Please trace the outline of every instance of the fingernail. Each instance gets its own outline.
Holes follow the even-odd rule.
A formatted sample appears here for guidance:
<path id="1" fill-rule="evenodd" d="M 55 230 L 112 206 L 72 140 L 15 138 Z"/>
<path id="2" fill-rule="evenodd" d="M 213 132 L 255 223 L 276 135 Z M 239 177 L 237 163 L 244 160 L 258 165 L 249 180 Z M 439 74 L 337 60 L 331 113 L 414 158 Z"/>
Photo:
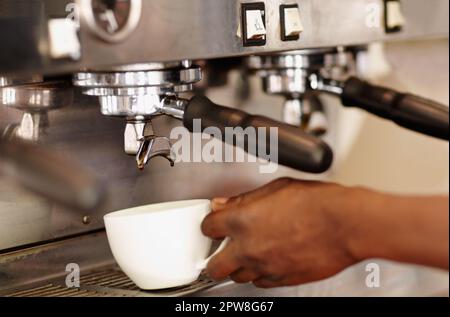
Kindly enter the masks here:
<path id="1" fill-rule="evenodd" d="M 221 198 L 217 198 L 213 199 L 213 203 L 215 204 L 224 205 L 229 201 L 229 198 L 225 198 L 223 197 Z"/>

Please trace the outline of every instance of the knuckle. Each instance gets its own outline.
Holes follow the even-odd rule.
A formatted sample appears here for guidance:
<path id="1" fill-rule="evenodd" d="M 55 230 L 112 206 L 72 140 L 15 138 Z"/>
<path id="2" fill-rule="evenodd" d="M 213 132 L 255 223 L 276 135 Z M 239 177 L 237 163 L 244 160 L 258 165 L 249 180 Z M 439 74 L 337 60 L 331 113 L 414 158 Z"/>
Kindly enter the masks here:
<path id="1" fill-rule="evenodd" d="M 231 280 L 235 282 L 235 283 L 242 284 L 247 283 L 249 282 L 249 278 L 243 274 L 237 273 L 239 274 L 233 274 L 230 276 Z"/>
<path id="2" fill-rule="evenodd" d="M 245 251 L 241 251 L 238 257 L 238 258 L 240 262 L 247 265 L 248 266 L 254 266 L 257 261 L 258 263 L 258 257 L 244 250 Z"/>
<path id="3" fill-rule="evenodd" d="M 260 260 L 260 258 L 258 254 L 253 251 L 252 252 L 252 248 L 246 245 L 239 244 L 238 248 L 237 257 L 238 261 L 244 265 L 246 267 L 251 268 L 253 269 L 257 264 Z"/>
<path id="4" fill-rule="evenodd" d="M 231 212 L 229 216 L 226 221 L 226 223 L 229 229 L 233 232 L 242 232 L 246 225 L 246 216 L 241 212 Z"/>
<path id="5" fill-rule="evenodd" d="M 266 259 L 259 254 L 255 252 L 246 252 L 242 253 L 239 259 L 245 266 L 250 268 L 254 271 L 257 272 L 262 275 L 265 275 L 270 273 L 270 266 Z"/>
<path id="6" fill-rule="evenodd" d="M 244 194 L 237 196 L 231 198 L 229 202 L 230 203 L 234 205 L 238 205 L 245 201 L 245 199 L 246 195 Z"/>

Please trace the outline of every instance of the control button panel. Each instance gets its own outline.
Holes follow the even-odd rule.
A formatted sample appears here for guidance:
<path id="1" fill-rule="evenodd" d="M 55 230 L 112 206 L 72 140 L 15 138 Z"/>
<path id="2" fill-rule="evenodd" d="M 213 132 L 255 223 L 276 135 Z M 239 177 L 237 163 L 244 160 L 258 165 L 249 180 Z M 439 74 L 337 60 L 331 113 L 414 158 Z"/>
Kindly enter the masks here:
<path id="1" fill-rule="evenodd" d="M 265 5 L 262 1 L 257 3 L 244 3 L 241 8 L 242 14 L 242 19 L 241 23 L 242 27 L 243 43 L 244 46 L 264 46 L 266 43 L 267 32 L 266 27 L 266 18 Z"/>
<path id="2" fill-rule="evenodd" d="M 391 33 L 400 32 L 403 28 L 405 26 L 406 22 L 402 9 L 402 5 L 400 0 L 384 0 L 385 8 L 385 25 L 386 33 Z"/>
<path id="3" fill-rule="evenodd" d="M 300 39 L 300 34 L 304 31 L 304 27 L 301 19 L 299 6 L 295 4 L 290 5 L 280 5 L 281 37 L 282 41 L 296 41 Z"/>

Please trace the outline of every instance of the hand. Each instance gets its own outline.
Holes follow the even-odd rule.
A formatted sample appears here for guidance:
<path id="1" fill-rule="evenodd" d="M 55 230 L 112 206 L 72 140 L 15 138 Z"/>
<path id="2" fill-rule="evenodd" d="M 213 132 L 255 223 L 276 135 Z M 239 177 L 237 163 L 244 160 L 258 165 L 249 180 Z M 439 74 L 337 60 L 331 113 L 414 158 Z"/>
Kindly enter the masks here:
<path id="1" fill-rule="evenodd" d="M 230 237 L 230 242 L 224 250 L 210 261 L 206 272 L 214 279 L 220 280 L 230 276 L 232 280 L 238 283 L 253 282 L 256 286 L 264 288 L 297 285 L 330 277 L 359 261 L 349 249 L 346 229 L 337 213 L 345 214 L 345 205 L 353 202 L 353 196 L 358 196 L 358 189 L 352 189 L 333 184 L 313 182 L 303 182 L 291 179 L 280 179 L 252 192 L 230 199 L 217 199 L 213 201 L 213 212 L 205 220 L 202 226 L 203 233 L 215 239 Z"/>

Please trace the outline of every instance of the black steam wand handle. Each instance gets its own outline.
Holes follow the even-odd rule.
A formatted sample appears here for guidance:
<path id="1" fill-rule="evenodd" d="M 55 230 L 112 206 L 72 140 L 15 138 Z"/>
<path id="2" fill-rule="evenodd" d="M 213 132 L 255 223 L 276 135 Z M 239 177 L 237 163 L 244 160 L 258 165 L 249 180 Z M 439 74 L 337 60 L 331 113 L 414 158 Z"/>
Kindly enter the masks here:
<path id="1" fill-rule="evenodd" d="M 302 171 L 312 173 L 322 173 L 326 171 L 331 167 L 333 160 L 333 153 L 330 147 L 323 141 L 300 130 L 299 128 L 276 121 L 266 117 L 251 115 L 242 111 L 218 105 L 207 98 L 203 96 L 197 96 L 187 102 L 184 109 L 183 122 L 186 128 L 194 133 L 194 119 L 200 119 L 202 132 L 208 128 L 218 128 L 221 132 L 223 142 L 231 143 L 226 137 L 226 128 L 241 128 L 244 130 L 248 128 L 254 128 L 257 137 L 253 140 L 247 137 L 244 146 L 244 150 L 257 157 L 262 141 L 265 147 L 265 152 L 268 154 L 271 148 L 270 132 L 271 128 L 276 128 L 278 137 L 278 159 L 276 163 Z M 232 145 L 236 145 L 235 139 Z"/>
<path id="2" fill-rule="evenodd" d="M 439 103 L 406 93 L 400 93 L 391 89 L 375 86 L 368 83 L 357 78 L 351 78 L 342 85 L 342 93 L 340 97 L 344 106 L 361 108 L 380 117 L 391 120 L 401 126 L 414 131 L 427 135 L 449 141 L 449 108 Z"/>

